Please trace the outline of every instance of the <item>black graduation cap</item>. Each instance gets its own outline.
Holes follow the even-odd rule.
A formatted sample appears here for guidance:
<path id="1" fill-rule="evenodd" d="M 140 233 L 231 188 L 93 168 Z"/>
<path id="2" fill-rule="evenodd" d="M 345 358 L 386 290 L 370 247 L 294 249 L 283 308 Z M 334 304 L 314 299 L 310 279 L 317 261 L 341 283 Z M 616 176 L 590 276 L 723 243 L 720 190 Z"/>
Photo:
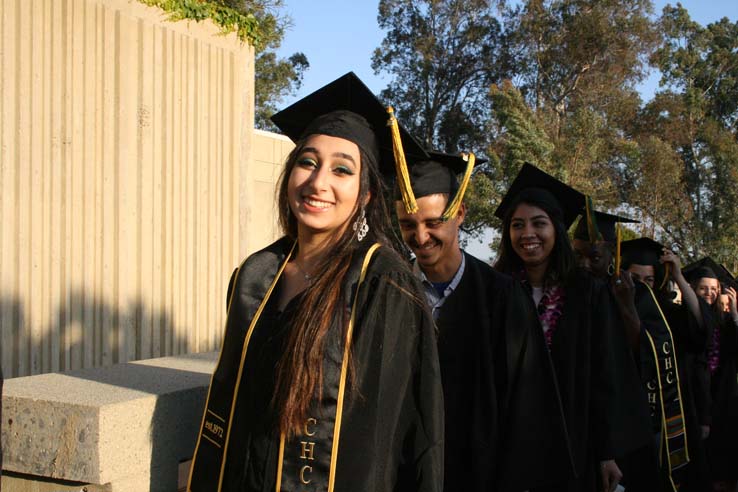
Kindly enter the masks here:
<path id="1" fill-rule="evenodd" d="M 683 273 L 686 279 L 690 282 L 694 282 L 701 278 L 714 278 L 719 280 L 724 285 L 728 285 L 738 290 L 738 283 L 730 272 L 722 265 L 717 263 L 709 257 L 706 257 L 690 264 L 683 268 Z"/>
<path id="2" fill-rule="evenodd" d="M 417 158 L 428 158 L 427 154 L 418 141 L 396 122 L 388 110 L 353 72 L 350 72 L 299 100 L 271 117 L 272 122 L 287 136 L 295 142 L 309 135 L 320 134 L 344 138 L 355 143 L 366 153 L 373 156 L 379 164 L 381 173 L 386 176 L 393 176 L 395 172 L 395 144 L 393 140 L 393 131 L 398 133 L 406 153 Z M 395 121 L 395 129 L 387 128 L 390 119 Z"/>
<path id="3" fill-rule="evenodd" d="M 631 264 L 658 266 L 662 264 L 659 261 L 663 253 L 664 245 L 650 238 L 644 237 L 621 242 L 621 254 L 623 258 L 623 266 L 627 269 Z"/>
<path id="4" fill-rule="evenodd" d="M 662 290 L 670 276 L 670 271 L 669 264 L 664 265 L 660 263 L 660 259 L 663 255 L 664 245 L 650 238 L 643 237 L 623 242 L 621 244 L 622 267 L 626 269 L 631 265 L 635 264 L 642 265 L 649 265 L 653 266 L 656 279 L 655 284 Z"/>
<path id="5" fill-rule="evenodd" d="M 561 217 L 566 228 L 569 228 L 585 205 L 585 195 L 548 174 L 530 163 L 525 163 L 520 170 L 495 212 L 495 216 L 503 219 L 512 205 L 517 202 L 519 195 L 527 195 L 533 198 L 550 204 L 561 212 Z"/>
<path id="6" fill-rule="evenodd" d="M 640 221 L 629 218 L 598 211 L 594 211 L 594 220 L 597 229 L 603 240 L 614 244 L 617 240 L 616 236 L 615 223 L 639 223 Z M 586 213 L 581 216 L 574 233 L 574 238 L 586 241 L 591 241 Z"/>
<path id="7" fill-rule="evenodd" d="M 440 193 L 449 195 L 449 202 L 442 218 L 447 219 L 455 215 L 462 202 L 474 166 L 484 163 L 486 159 L 478 159 L 472 154 L 451 154 L 434 151 L 428 151 L 429 157 L 422 159 L 409 159 L 408 165 L 409 169 L 409 180 L 413 193 L 416 198 Z M 394 197 L 398 200 L 402 198 L 401 190 L 396 186 Z M 464 174 L 460 184 L 457 178 L 458 174 Z"/>

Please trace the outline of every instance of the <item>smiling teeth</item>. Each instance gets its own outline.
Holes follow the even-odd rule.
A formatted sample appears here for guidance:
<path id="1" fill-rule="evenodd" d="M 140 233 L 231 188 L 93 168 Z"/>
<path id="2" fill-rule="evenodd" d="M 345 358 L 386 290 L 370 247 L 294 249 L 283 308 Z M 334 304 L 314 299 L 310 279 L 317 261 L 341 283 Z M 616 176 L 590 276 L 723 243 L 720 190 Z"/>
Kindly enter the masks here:
<path id="1" fill-rule="evenodd" d="M 529 245 L 523 245 L 523 249 L 527 250 L 531 250 L 535 249 L 539 247 L 539 245 L 535 244 L 531 244 Z"/>
<path id="2" fill-rule="evenodd" d="M 330 202 L 325 202 L 317 200 L 309 199 L 304 199 L 304 202 L 313 207 L 324 209 L 325 209 L 331 206 Z"/>

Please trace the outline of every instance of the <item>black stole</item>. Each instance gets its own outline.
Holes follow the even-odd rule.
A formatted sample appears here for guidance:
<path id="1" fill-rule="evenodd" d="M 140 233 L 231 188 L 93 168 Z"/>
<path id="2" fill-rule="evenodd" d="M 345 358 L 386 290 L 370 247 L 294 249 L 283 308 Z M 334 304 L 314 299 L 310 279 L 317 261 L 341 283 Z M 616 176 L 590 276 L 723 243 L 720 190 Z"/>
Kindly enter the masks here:
<path id="1" fill-rule="evenodd" d="M 654 432 L 660 434 L 659 460 L 662 467 L 667 473 L 672 486 L 677 490 L 679 481 L 673 473 L 685 466 L 690 461 L 688 449 L 677 357 L 670 327 L 652 291 L 647 285 L 639 283 L 636 288 L 636 304 L 642 327 L 645 329 L 646 342 L 641 344 L 641 354 L 642 378 L 646 385 Z"/>
<path id="2" fill-rule="evenodd" d="M 236 402 L 251 335 L 268 300 L 294 250 L 295 243 L 283 238 L 245 260 L 235 275 L 228 310 L 225 335 L 218 363 L 212 378 L 190 473 L 188 492 L 221 491 Z M 355 253 L 356 257 L 347 273 L 345 282 L 346 308 L 350 314 L 350 323 L 346 330 L 345 340 L 336 339 L 336 335 L 327 339 L 324 371 L 323 400 L 314 404 L 314 409 L 305 423 L 302 434 L 294 439 L 281 438 L 277 474 L 277 492 L 323 490 L 333 491 L 348 360 L 359 287 L 365 276 L 371 257 L 380 244 L 376 243 L 367 249 L 361 248 Z M 232 310 L 234 301 L 239 308 Z"/>

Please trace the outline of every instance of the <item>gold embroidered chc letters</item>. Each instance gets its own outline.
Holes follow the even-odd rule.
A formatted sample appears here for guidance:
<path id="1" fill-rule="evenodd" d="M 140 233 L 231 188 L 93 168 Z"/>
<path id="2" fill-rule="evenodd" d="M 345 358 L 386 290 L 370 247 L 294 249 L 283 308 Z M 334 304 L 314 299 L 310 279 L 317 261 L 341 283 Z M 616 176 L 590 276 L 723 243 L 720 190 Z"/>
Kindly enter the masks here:
<path id="1" fill-rule="evenodd" d="M 662 344 L 662 351 L 665 356 L 664 361 L 664 369 L 666 372 L 665 379 L 668 384 L 673 384 L 675 381 L 674 366 L 674 362 L 672 356 L 670 356 L 672 352 L 670 343 L 667 341 Z"/>
<path id="2" fill-rule="evenodd" d="M 300 442 L 301 448 L 301 453 L 300 457 L 302 460 L 313 461 L 315 458 L 314 454 L 315 442 L 307 440 Z M 307 419 L 304 428 L 304 435 L 309 438 L 315 436 L 317 432 L 315 428 L 317 425 L 317 420 L 311 417 Z M 313 469 L 310 465 L 306 464 L 300 469 L 299 476 L 300 481 L 303 485 L 307 485 L 311 483 L 309 476 L 312 473 Z"/>
<path id="3" fill-rule="evenodd" d="M 301 459 L 306 459 L 311 461 L 314 460 L 314 449 L 315 443 L 311 442 L 301 441 Z"/>

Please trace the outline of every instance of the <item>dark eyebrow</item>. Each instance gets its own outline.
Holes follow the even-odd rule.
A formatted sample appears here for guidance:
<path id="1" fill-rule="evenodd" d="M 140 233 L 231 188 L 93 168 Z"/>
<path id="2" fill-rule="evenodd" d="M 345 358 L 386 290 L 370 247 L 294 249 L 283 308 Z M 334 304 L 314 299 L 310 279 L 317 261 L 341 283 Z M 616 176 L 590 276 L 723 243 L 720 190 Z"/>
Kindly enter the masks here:
<path id="1" fill-rule="evenodd" d="M 339 152 L 336 152 L 331 156 L 345 159 L 349 161 L 356 167 L 356 163 L 354 159 L 351 155 Z"/>
<path id="2" fill-rule="evenodd" d="M 332 153 L 332 157 L 342 158 L 351 162 L 356 167 L 356 162 L 352 155 L 340 152 Z M 302 153 L 306 153 L 308 152 L 313 153 L 319 156 L 321 155 L 317 148 L 313 147 L 306 147 L 302 149 Z"/>

